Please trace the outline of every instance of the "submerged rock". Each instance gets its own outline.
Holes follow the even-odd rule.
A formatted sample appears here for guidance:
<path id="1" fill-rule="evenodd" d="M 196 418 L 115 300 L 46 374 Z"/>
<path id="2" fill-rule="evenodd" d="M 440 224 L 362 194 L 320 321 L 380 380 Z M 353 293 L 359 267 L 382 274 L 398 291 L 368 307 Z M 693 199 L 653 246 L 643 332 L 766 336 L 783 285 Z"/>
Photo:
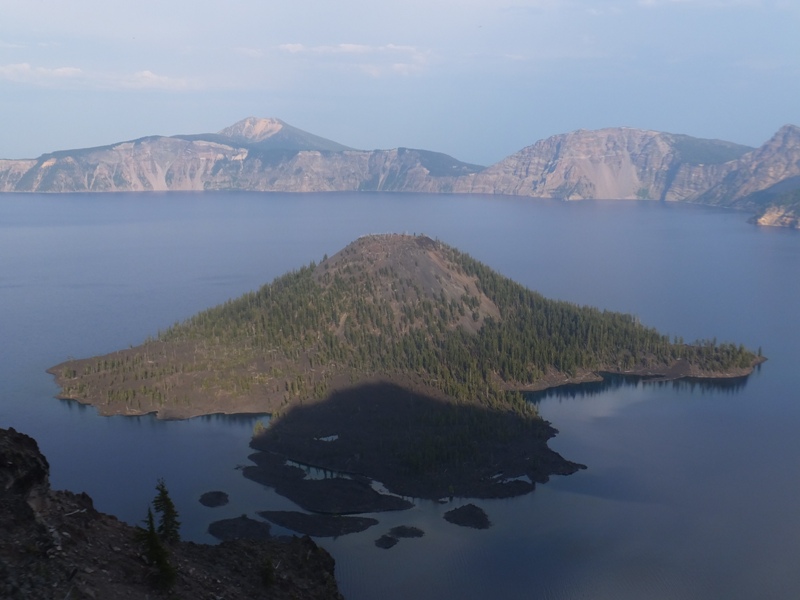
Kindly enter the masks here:
<path id="1" fill-rule="evenodd" d="M 375 546 L 384 549 L 388 549 L 396 545 L 399 541 L 397 538 L 387 534 L 385 534 L 375 541 Z"/>
<path id="2" fill-rule="evenodd" d="M 377 520 L 372 518 L 332 515 L 308 514 L 295 511 L 260 511 L 259 515 L 275 524 L 299 533 L 316 537 L 334 537 L 363 531 L 377 524 Z"/>
<path id="3" fill-rule="evenodd" d="M 269 524 L 264 522 L 255 520 L 250 518 L 243 514 L 242 516 L 234 518 L 215 521 L 209 525 L 208 530 L 211 535 L 221 540 L 234 540 L 238 539 L 257 540 L 267 540 L 271 538 L 271 528 Z"/>
<path id="4" fill-rule="evenodd" d="M 492 525 L 484 510 L 474 504 L 470 503 L 445 513 L 444 519 L 456 525 L 478 529 L 487 529 Z"/>
<path id="5" fill-rule="evenodd" d="M 210 491 L 201 495 L 199 502 L 205 506 L 210 507 L 219 507 L 228 504 L 229 498 L 227 493 L 220 491 Z"/>

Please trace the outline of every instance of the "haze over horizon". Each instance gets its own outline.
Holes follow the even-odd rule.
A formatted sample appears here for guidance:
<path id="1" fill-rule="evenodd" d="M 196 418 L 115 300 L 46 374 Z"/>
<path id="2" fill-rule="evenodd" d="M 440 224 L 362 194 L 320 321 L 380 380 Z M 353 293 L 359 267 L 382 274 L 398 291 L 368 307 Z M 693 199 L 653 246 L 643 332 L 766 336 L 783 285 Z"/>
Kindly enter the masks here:
<path id="1" fill-rule="evenodd" d="M 488 165 L 540 139 L 573 130 L 626 126 L 722 139 L 758 147 L 785 123 L 800 124 L 800 37 L 800 4 L 785 0 L 453 0 L 370 3 L 358 0 L 329 3 L 321 0 L 273 5 L 245 0 L 222 6 L 207 1 L 158 3 L 148 0 L 122 5 L 91 0 L 69 3 L 7 0 L 0 25 L 1 158 L 29 158 L 57 150 L 102 145 L 144 136 L 215 132 L 248 116 L 275 117 L 312 133 L 360 149 L 411 147 L 445 152 L 463 161 Z"/>

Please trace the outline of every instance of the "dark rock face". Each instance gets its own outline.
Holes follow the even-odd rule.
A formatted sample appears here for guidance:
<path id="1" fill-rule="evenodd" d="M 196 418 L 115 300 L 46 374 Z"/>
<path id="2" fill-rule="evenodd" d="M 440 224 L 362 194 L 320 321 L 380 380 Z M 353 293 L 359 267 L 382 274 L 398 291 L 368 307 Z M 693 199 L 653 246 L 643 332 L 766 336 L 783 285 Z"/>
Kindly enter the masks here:
<path id="1" fill-rule="evenodd" d="M 58 598 L 154 598 L 157 594 L 150 583 L 154 568 L 143 561 L 143 545 L 136 537 L 135 528 L 94 510 L 90 496 L 49 489 L 49 465 L 33 439 L 12 429 L 0 429 L 0 598 L 39 600 Z M 309 538 L 270 539 L 261 542 L 238 540 L 213 546 L 182 542 L 168 546 L 169 560 L 178 573 L 172 593 L 177 597 L 205 599 L 220 598 L 341 598 L 333 575 L 334 560 Z"/>
<path id="2" fill-rule="evenodd" d="M 34 509 L 45 501 L 49 487 L 49 463 L 39 451 L 37 443 L 30 437 L 17 432 L 11 427 L 0 439 L 0 508 L 0 522 L 4 527 L 11 527 L 16 520 L 31 518 L 34 514 Z"/>

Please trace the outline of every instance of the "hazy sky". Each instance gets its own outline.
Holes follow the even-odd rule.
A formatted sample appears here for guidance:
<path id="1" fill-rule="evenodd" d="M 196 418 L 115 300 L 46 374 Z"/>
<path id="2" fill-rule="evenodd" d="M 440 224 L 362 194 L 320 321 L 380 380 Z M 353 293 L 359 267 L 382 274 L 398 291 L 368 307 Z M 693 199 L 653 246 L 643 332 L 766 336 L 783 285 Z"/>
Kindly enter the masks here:
<path id="1" fill-rule="evenodd" d="M 489 164 L 546 136 L 567 131 L 624 125 L 760 145 L 785 123 L 800 124 L 800 2 L 793 0 L 233 0 L 144 0 L 117 2 L 106 0 L 0 0 L 0 158 L 33 157 L 53 150 L 100 145 L 144 136 L 217 131 L 247 116 L 277 117 L 299 128 L 360 149 L 414 147 L 446 152 L 464 161 Z"/>

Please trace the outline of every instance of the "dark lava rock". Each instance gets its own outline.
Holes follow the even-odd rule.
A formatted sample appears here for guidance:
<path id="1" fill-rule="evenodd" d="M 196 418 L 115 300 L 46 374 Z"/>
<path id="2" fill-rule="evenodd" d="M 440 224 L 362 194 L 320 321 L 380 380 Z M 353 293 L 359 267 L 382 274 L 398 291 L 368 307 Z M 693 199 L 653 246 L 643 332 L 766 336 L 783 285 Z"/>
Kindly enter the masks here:
<path id="1" fill-rule="evenodd" d="M 492 525 L 486 513 L 479 507 L 471 503 L 444 513 L 444 519 L 454 524 L 461 526 L 479 529 L 487 529 Z"/>
<path id="2" fill-rule="evenodd" d="M 390 535 L 397 538 L 412 538 L 423 537 L 425 533 L 424 531 L 416 527 L 410 526 L 406 526 L 405 525 L 393 527 L 390 531 Z"/>
<path id="3" fill-rule="evenodd" d="M 259 515 L 275 524 L 302 534 L 318 537 L 336 537 L 347 534 L 361 532 L 379 523 L 376 519 L 361 517 L 354 517 L 333 515 L 308 514 L 295 511 L 260 511 Z"/>
<path id="4" fill-rule="evenodd" d="M 305 473 L 300 469 L 283 465 L 283 460 L 269 453 L 261 452 L 249 456 L 257 465 L 243 468 L 243 473 L 247 478 L 262 484 L 274 487 L 275 491 L 309 512 L 338 515 L 401 510 L 405 510 L 413 507 L 412 503 L 397 496 L 382 494 L 373 489 L 365 478 L 353 479 L 338 477 L 323 479 L 305 479 Z"/>
<path id="5" fill-rule="evenodd" d="M 271 536 L 271 528 L 268 523 L 257 521 L 243 515 L 239 517 L 217 521 L 210 524 L 208 528 L 209 533 L 218 539 L 223 540 L 247 539 L 250 540 L 268 540 Z"/>
<path id="6" fill-rule="evenodd" d="M 375 545 L 380 548 L 384 549 L 388 549 L 392 547 L 397 544 L 399 540 L 397 538 L 390 535 L 384 535 L 375 541 Z"/>
<path id="7" fill-rule="evenodd" d="M 342 600 L 335 582 L 333 558 L 308 537 L 274 538 L 263 541 L 244 540 L 224 541 L 215 546 L 182 541 L 169 545 L 169 560 L 176 572 L 174 586 L 167 594 L 153 588 L 155 568 L 142 559 L 143 547 L 136 529 L 111 516 L 95 511 L 89 495 L 49 489 L 49 465 L 34 440 L 11 429 L 0 429 L 0 598 L 15 600 L 49 600 L 66 598 L 148 600 L 171 597 L 177 598 L 238 600 L 262 598 L 285 600 L 300 598 L 311 600 Z M 265 588 L 265 572 L 271 573 L 272 584 Z"/>
<path id="8" fill-rule="evenodd" d="M 369 508 L 345 508 L 334 511 L 323 508 L 329 497 L 328 490 L 312 489 L 320 483 L 306 481 L 302 470 L 286 467 L 286 460 L 340 473 L 357 474 L 369 480 L 379 481 L 393 493 L 405 497 L 436 499 L 452 496 L 468 498 L 504 498 L 527 494 L 555 473 L 565 475 L 585 467 L 565 460 L 547 446 L 547 442 L 557 431 L 541 419 L 477 405 L 442 402 L 440 398 L 428 394 L 411 380 L 398 376 L 398 382 L 371 382 L 335 391 L 323 401 L 293 407 L 251 441 L 251 448 L 262 451 L 250 457 L 258 466 L 244 468 L 245 476 L 266 485 L 312 512 L 374 512 Z M 319 495 L 322 501 L 319 509 L 300 501 L 303 497 L 311 500 Z M 472 429 L 477 422 L 481 424 L 480 443 Z M 454 448 L 453 452 L 432 452 L 432 448 Z M 333 442 L 321 441 L 334 433 L 339 437 Z M 495 477 L 498 471 L 505 475 L 502 481 Z M 460 452 L 467 447 L 482 451 Z M 447 422 L 446 429 L 436 425 Z"/>
<path id="9" fill-rule="evenodd" d="M 199 502 L 205 506 L 210 507 L 218 507 L 228 504 L 229 498 L 227 493 L 220 491 L 210 491 L 201 495 Z"/>

